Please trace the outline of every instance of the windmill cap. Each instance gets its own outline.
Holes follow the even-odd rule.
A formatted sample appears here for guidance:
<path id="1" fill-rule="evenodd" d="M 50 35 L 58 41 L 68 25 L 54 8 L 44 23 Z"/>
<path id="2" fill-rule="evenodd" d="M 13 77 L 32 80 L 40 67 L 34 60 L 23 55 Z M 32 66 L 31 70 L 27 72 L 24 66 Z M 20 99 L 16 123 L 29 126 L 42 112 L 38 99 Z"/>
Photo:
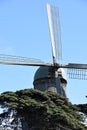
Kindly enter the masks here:
<path id="1" fill-rule="evenodd" d="M 36 72 L 34 76 L 34 81 L 40 79 L 53 77 L 52 76 L 50 73 L 50 69 L 53 69 L 49 67 L 39 67 Z M 66 74 L 63 68 L 59 68 L 57 71 L 58 75 L 59 75 L 67 82 Z"/>
<path id="2" fill-rule="evenodd" d="M 49 67 L 39 67 L 36 72 L 34 76 L 34 81 L 39 79 L 49 77 Z"/>

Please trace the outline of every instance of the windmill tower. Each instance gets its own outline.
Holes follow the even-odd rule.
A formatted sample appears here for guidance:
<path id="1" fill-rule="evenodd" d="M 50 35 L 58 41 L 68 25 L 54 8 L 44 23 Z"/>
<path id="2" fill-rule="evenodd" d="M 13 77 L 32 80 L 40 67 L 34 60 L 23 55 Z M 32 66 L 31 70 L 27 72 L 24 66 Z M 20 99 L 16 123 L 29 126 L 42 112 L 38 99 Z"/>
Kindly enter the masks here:
<path id="1" fill-rule="evenodd" d="M 25 57 L 18 56 L 6 55 L 0 54 L 0 64 L 14 65 L 31 66 L 39 66 L 39 68 L 36 72 L 34 78 L 34 82 L 33 82 L 35 90 L 36 89 L 38 89 L 42 91 L 51 91 L 55 92 L 60 93 L 60 94 L 65 96 L 66 94 L 66 88 L 67 82 L 66 75 L 64 71 L 64 69 L 68 69 L 68 73 L 71 78 L 72 78 L 86 79 L 87 73 L 86 68 L 87 70 L 87 64 L 79 64 L 75 63 L 61 64 L 59 63 L 59 59 L 63 58 L 62 57 L 61 36 L 60 30 L 59 13 L 58 8 L 47 4 L 47 11 L 48 19 L 50 34 L 51 38 L 52 52 L 53 63 L 46 63 L 42 61 L 37 59 L 33 59 Z"/>

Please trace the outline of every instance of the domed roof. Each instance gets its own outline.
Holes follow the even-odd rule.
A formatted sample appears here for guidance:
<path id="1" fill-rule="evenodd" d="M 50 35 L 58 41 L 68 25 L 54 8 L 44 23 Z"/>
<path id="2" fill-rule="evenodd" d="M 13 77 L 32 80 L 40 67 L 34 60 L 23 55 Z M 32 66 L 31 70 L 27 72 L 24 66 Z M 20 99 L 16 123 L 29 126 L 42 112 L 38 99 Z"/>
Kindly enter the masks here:
<path id="1" fill-rule="evenodd" d="M 39 70 L 38 68 L 34 76 L 34 80 L 36 80 L 42 78 L 49 77 L 49 67 L 39 67 Z"/>
<path id="2" fill-rule="evenodd" d="M 49 72 L 53 72 L 52 71 L 52 67 L 41 67 L 43 66 L 39 67 L 39 70 L 38 68 L 34 76 L 34 81 L 38 79 L 45 78 L 53 76 L 50 74 L 53 74 Z M 67 80 L 66 75 L 66 74 L 63 68 L 59 68 L 57 71 L 59 75 L 60 74 L 62 77 L 63 78 L 66 80 Z M 50 70 L 51 70 L 51 71 L 50 71 Z"/>

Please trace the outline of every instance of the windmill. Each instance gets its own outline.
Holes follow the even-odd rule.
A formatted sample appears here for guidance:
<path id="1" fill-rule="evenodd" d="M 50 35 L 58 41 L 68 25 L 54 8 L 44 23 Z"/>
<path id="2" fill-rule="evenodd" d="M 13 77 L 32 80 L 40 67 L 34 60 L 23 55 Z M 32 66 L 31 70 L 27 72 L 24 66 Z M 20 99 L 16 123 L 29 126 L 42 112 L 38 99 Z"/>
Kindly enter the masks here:
<path id="1" fill-rule="evenodd" d="M 62 52 L 61 35 L 60 30 L 59 13 L 58 8 L 47 4 L 47 11 L 48 19 L 50 34 L 51 38 L 52 52 L 53 63 L 46 63 L 42 61 L 37 59 L 33 59 L 25 57 L 17 56 L 10 55 L 0 54 L 0 64 L 15 65 L 32 66 L 37 66 L 41 67 L 36 71 L 34 78 L 34 82 L 33 82 L 35 90 L 36 89 L 38 89 L 42 91 L 49 90 L 55 92 L 57 92 L 65 96 L 66 95 L 66 91 L 65 91 L 67 83 L 66 76 L 65 71 L 64 73 L 64 68 L 68 70 L 68 73 L 71 78 L 87 79 L 86 78 L 86 74 L 87 64 L 67 63 L 69 64 L 60 64 L 57 60 L 58 58 L 58 60 L 62 58 Z"/>

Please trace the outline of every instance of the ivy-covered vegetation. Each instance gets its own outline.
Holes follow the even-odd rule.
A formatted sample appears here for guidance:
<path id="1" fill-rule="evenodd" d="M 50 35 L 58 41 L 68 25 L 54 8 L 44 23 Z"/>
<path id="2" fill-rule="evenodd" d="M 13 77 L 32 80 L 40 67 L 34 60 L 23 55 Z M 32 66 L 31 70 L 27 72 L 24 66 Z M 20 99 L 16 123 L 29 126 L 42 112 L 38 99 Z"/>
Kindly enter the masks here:
<path id="1" fill-rule="evenodd" d="M 27 126 L 28 129 L 33 128 L 41 128 L 41 130 L 49 130 L 50 128 L 54 128 L 54 130 L 60 126 L 62 126 L 68 129 L 75 130 L 87 130 L 87 127 L 82 124 L 81 125 L 82 119 L 82 118 L 78 111 L 80 111 L 79 106 L 77 108 L 76 105 L 72 105 L 68 100 L 68 99 L 58 94 L 50 92 L 42 92 L 37 90 L 29 89 L 25 89 L 23 90 L 22 90 L 14 92 L 5 92 L 0 95 L 0 103 L 3 108 L 8 108 L 8 110 L 16 110 L 17 112 L 17 114 L 20 118 L 22 122 L 26 122 Z M 3 114 L 0 115 L 3 116 Z"/>

